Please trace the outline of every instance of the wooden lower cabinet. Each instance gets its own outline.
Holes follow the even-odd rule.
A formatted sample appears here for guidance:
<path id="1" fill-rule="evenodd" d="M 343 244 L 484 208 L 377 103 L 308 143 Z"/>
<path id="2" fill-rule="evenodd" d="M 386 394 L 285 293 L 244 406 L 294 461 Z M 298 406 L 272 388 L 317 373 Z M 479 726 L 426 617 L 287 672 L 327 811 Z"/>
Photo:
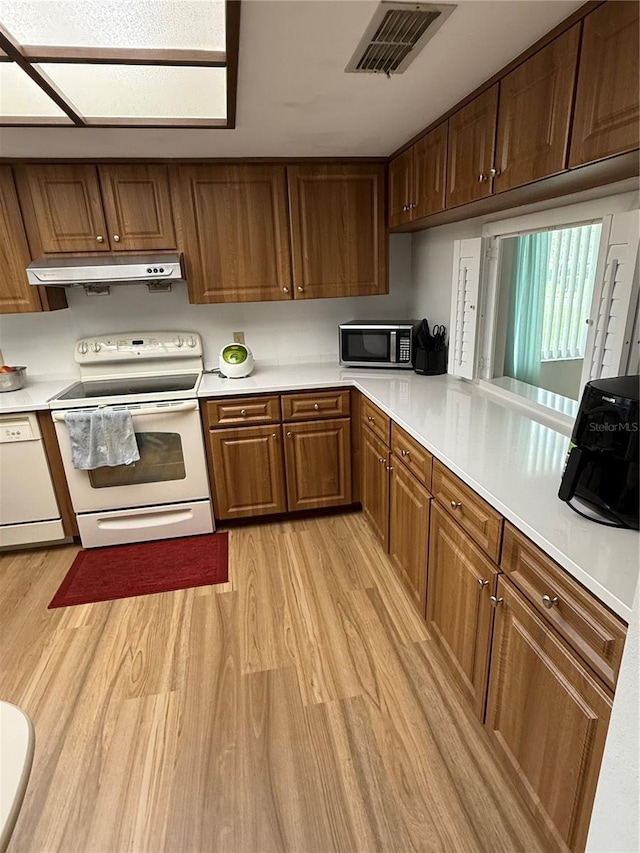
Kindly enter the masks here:
<path id="1" fill-rule="evenodd" d="M 477 715 L 482 719 L 484 711 L 490 651 L 493 610 L 490 596 L 495 594 L 496 580 L 499 570 L 467 535 L 435 502 L 431 510 L 427 600 L 427 628 L 444 654 L 459 682 L 469 695 Z"/>
<path id="2" fill-rule="evenodd" d="M 431 495 L 402 464 L 395 460 L 391 470 L 389 551 L 391 559 L 420 612 L 424 617 L 426 602 L 428 545 Z"/>
<path id="3" fill-rule="evenodd" d="M 575 655 L 539 617 L 525 599 L 508 581 L 501 577 L 498 586 L 491 669 L 486 718 L 486 725 L 515 782 L 534 811 L 552 846 L 561 850 L 584 851 L 612 702 L 611 696 Z"/>
<path id="4" fill-rule="evenodd" d="M 389 480 L 390 456 L 388 447 L 368 429 L 363 427 L 361 437 L 360 461 L 361 473 L 361 500 L 364 514 L 374 533 L 380 541 L 386 551 L 388 550 L 389 538 Z"/>
<path id="5" fill-rule="evenodd" d="M 228 519 L 282 513 L 287 509 L 282 451 L 282 427 L 278 424 L 256 427 L 244 427 L 229 429 L 210 430 L 209 435 L 212 467 L 215 514 L 218 519 Z"/>
<path id="6" fill-rule="evenodd" d="M 288 507 L 290 511 L 347 505 L 351 503 L 351 445 L 350 418 L 301 423 L 292 423 L 284 425 L 285 437 L 285 454 Z"/>

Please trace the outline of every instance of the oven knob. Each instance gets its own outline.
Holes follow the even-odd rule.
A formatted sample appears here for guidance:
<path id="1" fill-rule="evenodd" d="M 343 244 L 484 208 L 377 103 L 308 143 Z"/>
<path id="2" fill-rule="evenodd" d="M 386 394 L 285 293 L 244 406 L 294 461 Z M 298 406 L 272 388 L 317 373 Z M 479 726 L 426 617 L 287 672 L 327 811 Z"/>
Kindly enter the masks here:
<path id="1" fill-rule="evenodd" d="M 175 339 L 174 337 L 174 342 L 177 347 L 180 348 L 184 345 L 184 340 L 180 337 L 176 337 Z"/>
<path id="2" fill-rule="evenodd" d="M 98 353 L 101 349 L 101 344 L 98 342 L 93 342 L 91 345 L 91 349 L 94 353 Z"/>
<path id="3" fill-rule="evenodd" d="M 83 341 L 78 344 L 77 351 L 82 354 L 86 354 L 87 353 L 89 348 L 87 342 Z"/>
<path id="4" fill-rule="evenodd" d="M 191 336 L 187 339 L 187 343 L 189 347 L 193 348 L 196 346 L 196 342 L 195 337 Z"/>

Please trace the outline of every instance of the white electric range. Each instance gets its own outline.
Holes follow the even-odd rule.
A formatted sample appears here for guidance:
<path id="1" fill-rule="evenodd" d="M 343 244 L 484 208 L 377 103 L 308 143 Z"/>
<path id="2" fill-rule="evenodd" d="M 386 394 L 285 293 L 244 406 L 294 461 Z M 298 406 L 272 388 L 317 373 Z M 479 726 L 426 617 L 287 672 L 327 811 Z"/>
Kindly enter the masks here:
<path id="1" fill-rule="evenodd" d="M 70 493 L 83 546 L 91 547 L 207 533 L 214 529 L 197 393 L 203 369 L 201 337 L 193 332 L 147 332 L 143 333 L 119 333 L 82 339 L 76 342 L 74 356 L 80 367 L 81 380 L 68 388 L 50 402 Z M 141 460 L 131 464 L 97 468 L 90 471 L 76 470 L 71 463 L 71 448 L 65 418 L 67 410 L 92 410 L 105 406 L 130 410 Z"/>

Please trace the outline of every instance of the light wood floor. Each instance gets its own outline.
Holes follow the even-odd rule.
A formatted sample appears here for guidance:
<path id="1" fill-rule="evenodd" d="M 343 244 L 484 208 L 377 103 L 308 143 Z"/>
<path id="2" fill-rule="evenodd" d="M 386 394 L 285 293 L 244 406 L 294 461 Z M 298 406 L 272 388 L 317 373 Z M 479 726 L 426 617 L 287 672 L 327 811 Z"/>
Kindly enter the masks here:
<path id="1" fill-rule="evenodd" d="M 70 546 L 0 556 L 1 622 L 0 697 L 24 707 L 34 721 L 37 741 L 33 772 L 8 853 L 153 851 L 219 853 L 370 851 L 541 851 L 545 849 L 526 811 L 493 757 L 481 727 L 451 684 L 421 622 L 360 514 L 238 528 L 230 532 L 230 580 L 228 584 L 50 611 L 46 609 L 78 549 Z"/>

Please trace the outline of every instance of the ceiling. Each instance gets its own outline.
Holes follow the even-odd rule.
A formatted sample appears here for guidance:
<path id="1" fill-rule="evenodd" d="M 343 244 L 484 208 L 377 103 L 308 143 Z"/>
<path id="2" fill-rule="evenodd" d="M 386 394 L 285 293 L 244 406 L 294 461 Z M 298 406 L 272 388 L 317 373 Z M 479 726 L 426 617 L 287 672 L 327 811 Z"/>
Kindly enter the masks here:
<path id="1" fill-rule="evenodd" d="M 236 130 L 162 129 L 0 128 L 0 157 L 79 157 L 221 157 L 372 156 L 387 155 L 465 96 L 582 4 L 573 0 L 459 0 L 457 8 L 404 74 L 391 77 L 343 72 L 378 4 L 376 0 L 242 0 L 237 118 Z"/>

